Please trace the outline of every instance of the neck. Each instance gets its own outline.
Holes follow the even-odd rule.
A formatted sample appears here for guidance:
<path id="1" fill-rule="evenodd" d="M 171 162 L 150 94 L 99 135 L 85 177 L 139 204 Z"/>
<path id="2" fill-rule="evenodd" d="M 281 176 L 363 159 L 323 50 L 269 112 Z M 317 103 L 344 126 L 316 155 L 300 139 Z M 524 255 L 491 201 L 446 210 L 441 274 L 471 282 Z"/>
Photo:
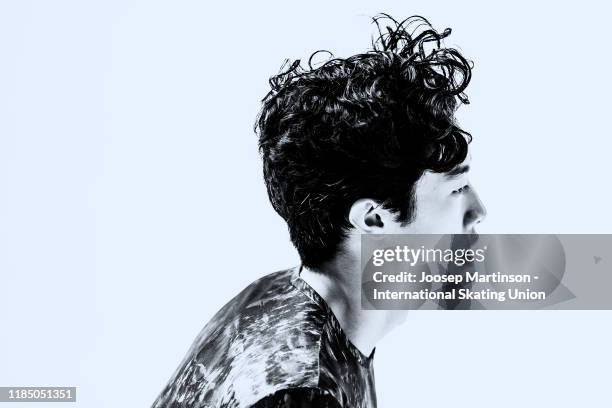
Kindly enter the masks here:
<path id="1" fill-rule="evenodd" d="M 380 339 L 405 319 L 405 311 L 369 310 L 362 310 L 361 303 L 361 276 L 359 259 L 350 258 L 343 256 L 335 259 L 318 268 L 302 268 L 301 278 L 309 284 L 326 302 L 334 314 L 348 338 L 364 355 L 369 356 Z"/>

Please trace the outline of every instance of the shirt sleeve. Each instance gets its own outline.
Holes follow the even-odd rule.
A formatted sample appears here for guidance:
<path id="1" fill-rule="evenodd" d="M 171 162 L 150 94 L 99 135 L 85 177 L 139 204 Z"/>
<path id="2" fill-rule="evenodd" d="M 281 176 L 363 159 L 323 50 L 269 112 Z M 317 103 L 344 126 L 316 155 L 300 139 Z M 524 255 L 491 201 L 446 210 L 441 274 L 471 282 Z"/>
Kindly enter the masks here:
<path id="1" fill-rule="evenodd" d="M 250 408 L 341 408 L 339 402 L 331 395 L 319 389 L 313 388 L 293 388 L 280 390 L 258 401 Z"/>

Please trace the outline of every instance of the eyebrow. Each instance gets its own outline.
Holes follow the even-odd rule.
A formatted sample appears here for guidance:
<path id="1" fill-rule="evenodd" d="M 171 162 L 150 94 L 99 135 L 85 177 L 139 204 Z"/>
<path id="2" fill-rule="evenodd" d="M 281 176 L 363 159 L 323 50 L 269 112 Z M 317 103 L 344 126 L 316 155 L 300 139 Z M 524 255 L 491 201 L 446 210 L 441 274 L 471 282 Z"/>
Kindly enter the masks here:
<path id="1" fill-rule="evenodd" d="M 469 171 L 470 167 L 469 165 L 460 165 L 443 174 L 446 179 L 454 179 L 458 177 L 463 174 L 467 173 Z"/>

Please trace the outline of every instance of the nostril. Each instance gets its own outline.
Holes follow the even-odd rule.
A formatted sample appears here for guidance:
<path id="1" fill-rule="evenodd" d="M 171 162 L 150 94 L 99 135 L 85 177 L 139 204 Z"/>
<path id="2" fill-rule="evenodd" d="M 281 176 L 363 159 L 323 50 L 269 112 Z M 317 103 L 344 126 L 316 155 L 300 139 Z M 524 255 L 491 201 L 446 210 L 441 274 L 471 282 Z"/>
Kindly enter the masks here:
<path id="1" fill-rule="evenodd" d="M 484 219 L 486 215 L 486 211 L 484 211 L 484 207 L 480 207 L 480 208 L 468 210 L 465 215 L 464 220 L 464 224 L 467 226 L 473 225 L 481 223 Z"/>
<path id="2" fill-rule="evenodd" d="M 470 210 L 466 212 L 464 219 L 464 223 L 467 227 L 468 226 L 472 224 L 476 221 L 478 221 L 478 217 L 475 211 L 471 210 Z"/>

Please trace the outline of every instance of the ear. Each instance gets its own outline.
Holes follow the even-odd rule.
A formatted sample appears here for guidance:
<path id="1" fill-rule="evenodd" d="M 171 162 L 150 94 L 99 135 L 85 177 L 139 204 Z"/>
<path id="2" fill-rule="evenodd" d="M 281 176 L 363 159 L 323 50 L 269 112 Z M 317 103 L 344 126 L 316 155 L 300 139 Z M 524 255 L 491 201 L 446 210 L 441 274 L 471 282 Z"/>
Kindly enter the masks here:
<path id="1" fill-rule="evenodd" d="M 351 207 L 349 214 L 349 220 L 353 226 L 360 232 L 373 233 L 382 233 L 384 229 L 387 210 L 383 209 L 379 203 L 371 199 L 358 199 Z"/>

